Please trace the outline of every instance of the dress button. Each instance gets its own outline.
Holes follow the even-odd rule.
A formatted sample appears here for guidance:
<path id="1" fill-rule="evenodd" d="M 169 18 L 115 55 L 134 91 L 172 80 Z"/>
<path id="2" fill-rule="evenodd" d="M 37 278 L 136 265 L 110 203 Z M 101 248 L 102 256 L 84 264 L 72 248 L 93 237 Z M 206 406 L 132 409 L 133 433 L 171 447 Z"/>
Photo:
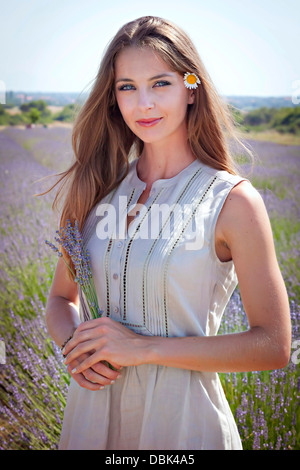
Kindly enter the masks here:
<path id="1" fill-rule="evenodd" d="M 119 312 L 119 308 L 118 307 L 114 307 L 114 312 L 117 313 Z"/>
<path id="2" fill-rule="evenodd" d="M 117 280 L 118 278 L 118 274 L 116 273 L 113 274 L 113 279 Z"/>
<path id="3" fill-rule="evenodd" d="M 117 245 L 119 249 L 120 248 L 123 246 L 123 242 L 121 240 L 120 243 L 119 241 Z"/>

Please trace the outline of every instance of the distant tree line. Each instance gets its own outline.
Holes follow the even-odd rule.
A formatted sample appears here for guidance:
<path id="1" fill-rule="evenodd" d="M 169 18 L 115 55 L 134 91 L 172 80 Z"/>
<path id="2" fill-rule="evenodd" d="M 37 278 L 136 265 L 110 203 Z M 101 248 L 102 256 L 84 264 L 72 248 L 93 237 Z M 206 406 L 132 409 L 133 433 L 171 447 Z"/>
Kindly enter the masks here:
<path id="1" fill-rule="evenodd" d="M 49 109 L 47 103 L 43 100 L 37 100 L 22 104 L 19 107 L 19 112 L 14 114 L 9 113 L 7 109 L 11 106 L 7 106 L 0 104 L 0 125 L 22 125 L 37 124 L 35 123 L 46 125 L 56 121 L 69 122 L 73 122 L 75 114 L 75 105 L 71 104 L 64 107 L 61 111 L 54 113 Z"/>
<path id="2" fill-rule="evenodd" d="M 264 107 L 246 112 L 241 111 L 231 106 L 232 113 L 237 124 L 245 131 L 260 131 L 272 129 L 282 133 L 290 133 L 300 135 L 300 106 L 291 107 L 273 108 Z M 38 123 L 45 125 L 56 121 L 72 123 L 74 120 L 78 105 L 71 104 L 64 107 L 61 111 L 54 113 L 49 109 L 47 103 L 43 100 L 36 100 L 20 105 L 18 114 L 10 114 L 7 110 L 8 107 L 0 104 L 0 125 L 25 125 Z"/>
<path id="3" fill-rule="evenodd" d="M 232 108 L 235 119 L 238 124 L 243 127 L 245 131 L 261 131 L 273 129 L 281 133 L 290 133 L 300 135 L 300 106 L 293 107 L 271 108 L 264 107 L 244 113 L 236 109 Z"/>

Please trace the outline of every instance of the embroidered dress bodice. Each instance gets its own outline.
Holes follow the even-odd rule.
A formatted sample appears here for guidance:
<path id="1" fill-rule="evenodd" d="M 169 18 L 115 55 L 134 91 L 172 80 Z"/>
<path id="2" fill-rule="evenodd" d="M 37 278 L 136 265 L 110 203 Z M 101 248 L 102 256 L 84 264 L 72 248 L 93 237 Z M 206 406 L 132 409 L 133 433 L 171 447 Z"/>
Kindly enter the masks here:
<path id="1" fill-rule="evenodd" d="M 84 242 L 90 253 L 92 269 L 99 305 L 106 315 L 140 334 L 169 337 L 216 335 L 226 306 L 237 284 L 233 262 L 220 262 L 215 251 L 215 229 L 218 216 L 231 189 L 243 179 L 223 171 L 217 171 L 196 160 L 172 178 L 154 181 L 146 203 L 139 207 L 136 216 L 127 229 L 127 216 L 135 207 L 146 185 L 137 175 L 135 159 L 130 165 L 129 173 L 117 188 L 105 197 L 89 214 L 83 230 Z M 78 449 L 241 449 L 241 444 L 237 429 L 217 374 L 152 365 L 123 368 L 121 380 L 96 392 L 81 388 L 71 379 L 60 444 L 61 448 Z M 80 309 L 82 321 L 88 320 L 90 316 L 83 294 L 80 292 Z"/>

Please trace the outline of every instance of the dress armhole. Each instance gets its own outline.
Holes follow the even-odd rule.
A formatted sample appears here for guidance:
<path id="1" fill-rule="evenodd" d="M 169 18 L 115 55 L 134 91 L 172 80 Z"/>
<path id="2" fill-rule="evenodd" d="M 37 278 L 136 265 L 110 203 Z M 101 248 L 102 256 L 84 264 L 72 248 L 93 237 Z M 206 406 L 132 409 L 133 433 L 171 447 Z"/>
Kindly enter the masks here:
<path id="1" fill-rule="evenodd" d="M 221 261 L 218 256 L 216 252 L 215 243 L 215 234 L 217 222 L 220 214 L 229 195 L 234 187 L 235 187 L 239 184 L 244 181 L 249 181 L 249 179 L 238 176 L 233 176 L 231 180 L 229 181 L 230 185 L 225 188 L 222 192 L 221 200 L 220 200 L 215 212 L 211 230 L 211 250 L 213 258 L 218 264 L 220 266 L 228 266 L 234 262 L 231 260 L 225 261 Z"/>

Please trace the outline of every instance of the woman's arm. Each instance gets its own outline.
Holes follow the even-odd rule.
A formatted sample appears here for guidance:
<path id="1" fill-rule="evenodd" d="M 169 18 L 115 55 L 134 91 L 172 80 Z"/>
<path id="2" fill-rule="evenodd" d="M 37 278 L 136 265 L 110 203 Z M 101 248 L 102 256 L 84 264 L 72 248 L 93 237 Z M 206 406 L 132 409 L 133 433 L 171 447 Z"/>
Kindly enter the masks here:
<path id="1" fill-rule="evenodd" d="M 79 300 L 77 284 L 68 277 L 67 268 L 63 260 L 59 258 L 48 298 L 46 308 L 46 321 L 48 330 L 50 335 L 58 346 L 61 347 L 64 343 L 74 332 L 80 323 L 79 314 Z"/>
<path id="2" fill-rule="evenodd" d="M 103 318 L 95 321 L 92 326 L 88 323 L 80 326 L 77 337 L 71 341 L 66 350 L 68 354 L 67 363 L 75 358 L 77 354 L 88 351 L 93 347 L 95 353 L 88 358 L 76 369 L 78 373 L 96 361 L 105 359 L 115 361 L 121 365 L 136 365 L 147 363 L 204 371 L 228 372 L 233 371 L 266 370 L 284 367 L 288 362 L 290 354 L 291 333 L 290 316 L 287 294 L 277 262 L 269 219 L 263 202 L 256 190 L 248 182 L 243 182 L 234 188 L 228 197 L 219 217 L 216 230 L 216 247 L 223 247 L 222 252 L 233 259 L 237 273 L 242 300 L 249 323 L 249 330 L 245 332 L 223 335 L 204 337 L 167 338 L 159 337 L 145 337 L 137 335 L 110 319 Z"/>
<path id="3" fill-rule="evenodd" d="M 46 322 L 49 334 L 60 348 L 77 330 L 80 324 L 79 311 L 79 300 L 77 284 L 69 278 L 67 268 L 61 257 L 58 261 L 46 307 Z M 119 373 L 112 370 L 104 364 L 94 364 L 92 368 L 85 371 L 85 374 L 75 374 L 74 379 L 83 387 L 92 390 L 97 390 L 102 387 L 109 384 L 119 376 Z M 70 363 L 68 370 L 72 376 L 72 370 L 83 361 L 90 356 L 91 352 L 87 352 L 80 355 Z M 118 368 L 116 364 L 113 365 Z"/>

